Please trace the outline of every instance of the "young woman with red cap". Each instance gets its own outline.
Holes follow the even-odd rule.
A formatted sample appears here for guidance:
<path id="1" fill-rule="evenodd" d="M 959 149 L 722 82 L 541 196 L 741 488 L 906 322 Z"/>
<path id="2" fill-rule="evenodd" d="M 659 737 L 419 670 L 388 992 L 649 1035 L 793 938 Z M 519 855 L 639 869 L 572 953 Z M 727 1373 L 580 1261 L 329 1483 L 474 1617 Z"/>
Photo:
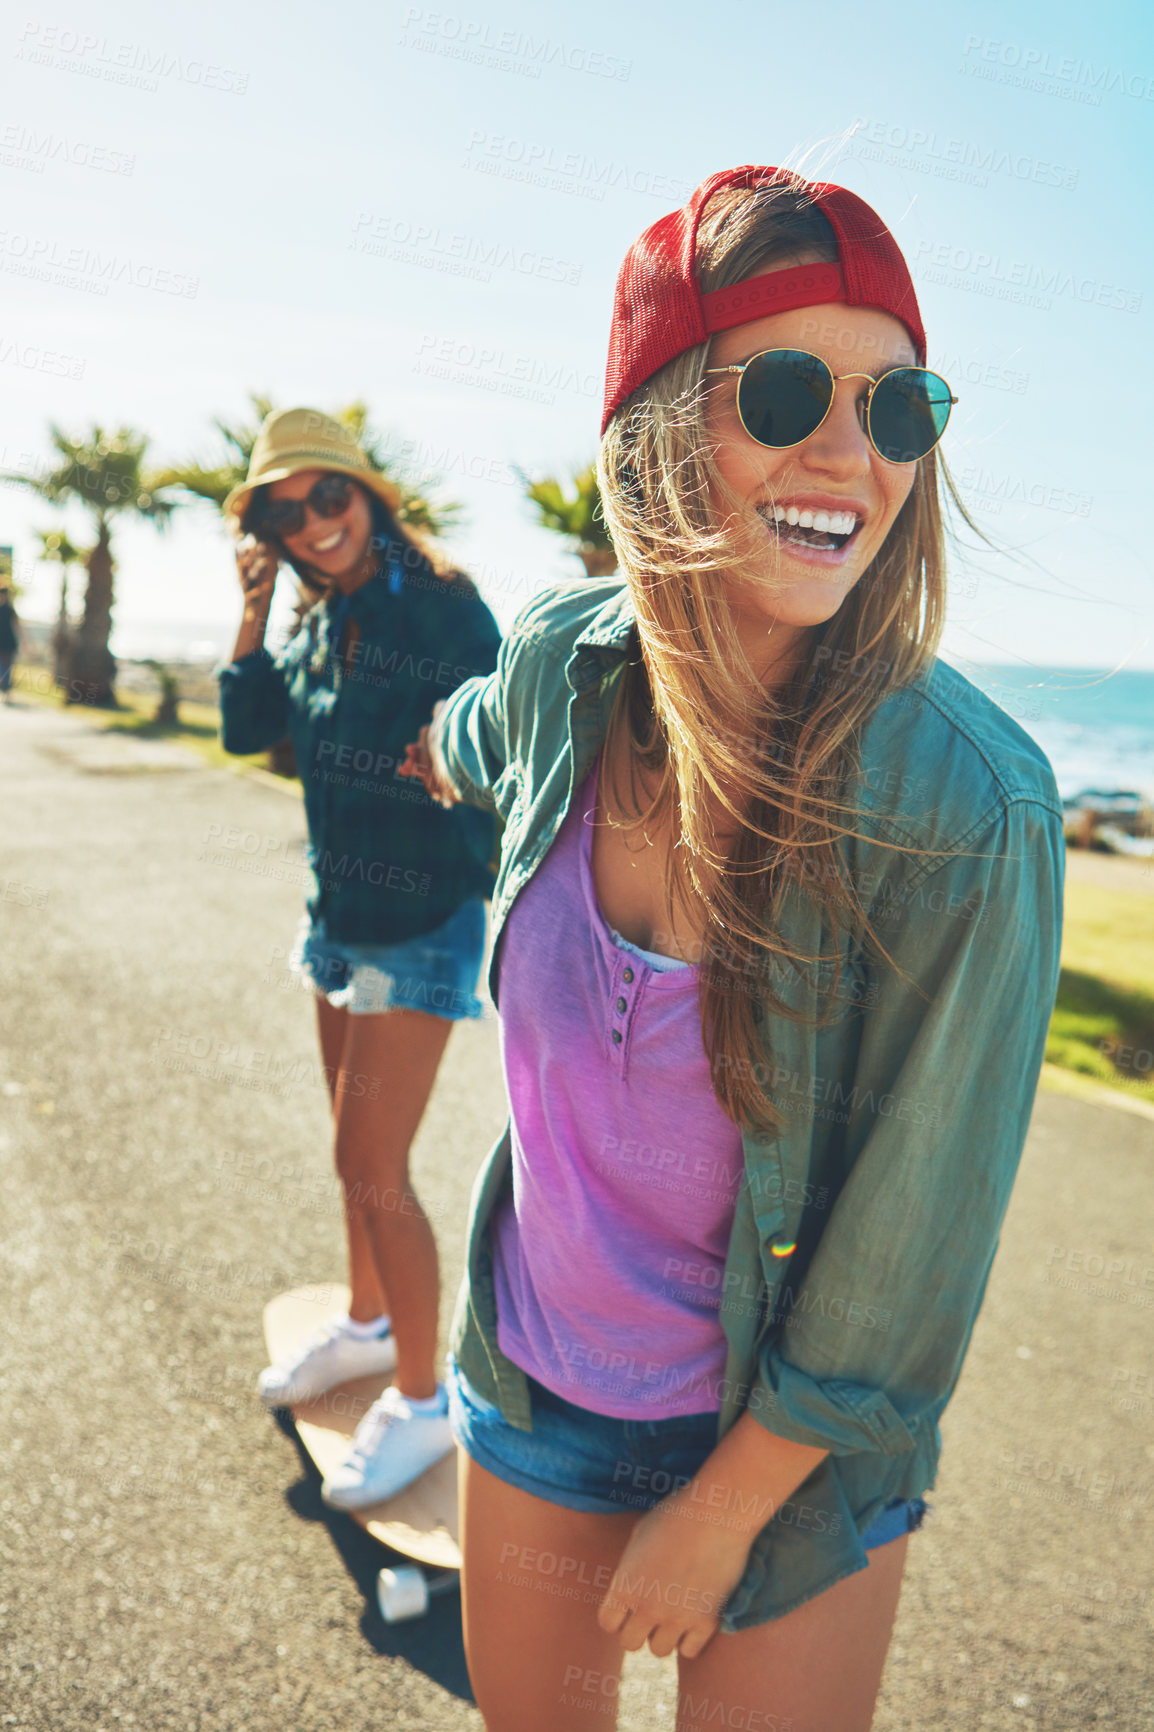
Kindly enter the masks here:
<path id="1" fill-rule="evenodd" d="M 476 1698 L 493 1732 L 611 1724 L 624 1649 L 679 1655 L 681 1732 L 717 1725 L 856 1732 L 869 1728 L 899 1598 L 909 1533 L 920 1524 L 941 1454 L 939 1420 L 955 1388 L 983 1296 L 1027 1128 L 1057 981 L 1063 856 L 1061 805 L 1048 761 L 1021 729 L 936 656 L 945 601 L 939 442 L 954 398 L 926 367 L 925 334 L 906 262 L 879 216 L 847 190 L 752 166 L 715 176 L 633 245 L 618 279 L 598 476 L 623 577 L 551 589 L 525 609 L 503 644 L 495 674 L 466 683 L 440 707 L 409 755 L 433 795 L 496 809 L 505 818 L 490 984 L 499 1012 L 511 1121 L 478 1179 L 449 1367 L 453 1426 L 462 1450 L 465 1635 Z"/>

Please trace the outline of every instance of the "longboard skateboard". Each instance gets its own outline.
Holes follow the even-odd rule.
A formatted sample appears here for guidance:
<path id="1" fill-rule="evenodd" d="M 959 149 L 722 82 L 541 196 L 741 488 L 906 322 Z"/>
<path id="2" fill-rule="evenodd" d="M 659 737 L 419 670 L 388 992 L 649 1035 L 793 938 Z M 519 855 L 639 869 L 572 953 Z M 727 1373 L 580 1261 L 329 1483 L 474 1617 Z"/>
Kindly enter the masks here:
<path id="1" fill-rule="evenodd" d="M 457 1486 L 457 1450 L 452 1450 L 392 1499 L 350 1514 L 374 1538 L 412 1561 L 415 1567 L 383 1568 L 378 1575 L 378 1602 L 383 1618 L 391 1623 L 424 1615 L 431 1595 L 458 1586 L 460 1565 Z M 314 1400 L 290 1407 L 299 1438 L 322 1476 L 336 1468 L 348 1453 L 357 1424 L 391 1380 L 386 1374 L 346 1382 Z M 299 1349 L 323 1322 L 348 1310 L 349 1290 L 337 1284 L 299 1288 L 271 1299 L 263 1313 L 264 1334 L 271 1364 Z"/>

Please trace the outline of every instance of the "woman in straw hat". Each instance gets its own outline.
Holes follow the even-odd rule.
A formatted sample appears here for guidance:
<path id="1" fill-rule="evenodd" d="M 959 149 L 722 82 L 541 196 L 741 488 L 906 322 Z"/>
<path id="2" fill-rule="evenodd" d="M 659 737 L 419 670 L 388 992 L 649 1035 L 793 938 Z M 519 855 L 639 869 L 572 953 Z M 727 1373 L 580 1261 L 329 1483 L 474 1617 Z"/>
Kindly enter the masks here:
<path id="1" fill-rule="evenodd" d="M 870 1726 L 910 1543 L 938 1469 L 941 1417 L 962 1370 L 1025 1136 L 1057 982 L 1063 849 L 1061 804 L 1048 760 L 1018 726 L 936 656 L 944 603 L 941 437 L 954 399 L 926 364 L 925 335 L 908 266 L 881 218 L 852 193 L 767 166 L 718 173 L 632 246 L 618 279 L 599 466 L 604 507 L 624 577 L 550 590 L 524 610 L 504 641 L 497 673 L 460 687 L 412 748 L 412 770 L 442 800 L 494 801 L 507 820 L 494 902 L 493 966 L 512 1119 L 475 1188 L 466 1272 L 452 1335 L 449 1397 L 462 1463 L 465 1643 L 478 1703 L 492 1729 L 603 1727 L 611 1723 L 624 1648 L 679 1656 L 682 1732 L 716 1725 L 854 1732 Z"/>
<path id="2" fill-rule="evenodd" d="M 353 1508 L 391 1496 L 452 1447 L 444 1387 L 434 1373 L 439 1283 L 436 1241 L 409 1178 L 408 1158 L 453 1022 L 483 1013 L 476 989 L 485 941 L 485 903 L 493 887 L 494 819 L 475 810 L 446 811 L 397 774 L 405 743 L 432 705 L 462 680 L 494 669 L 500 633 L 470 580 L 449 568 L 398 517 L 399 494 L 339 423 L 312 409 L 294 409 L 269 415 L 254 446 L 248 477 L 225 502 L 240 534 L 236 558 L 246 603 L 232 663 L 221 672 L 222 743 L 230 753 L 252 754 L 289 734 L 303 782 L 308 827 L 311 896 L 290 965 L 315 989 L 320 1047 L 334 1115 L 336 1170 L 343 1189 L 351 1290 L 349 1314 L 323 1327 L 301 1355 L 264 1371 L 258 1389 L 270 1408 L 311 1398 L 352 1377 L 395 1369 L 395 1380 L 362 1420 L 346 1463 L 326 1479 L 321 1494 L 334 1507 Z M 291 642 L 274 657 L 263 643 L 279 560 L 290 562 L 312 604 Z"/>

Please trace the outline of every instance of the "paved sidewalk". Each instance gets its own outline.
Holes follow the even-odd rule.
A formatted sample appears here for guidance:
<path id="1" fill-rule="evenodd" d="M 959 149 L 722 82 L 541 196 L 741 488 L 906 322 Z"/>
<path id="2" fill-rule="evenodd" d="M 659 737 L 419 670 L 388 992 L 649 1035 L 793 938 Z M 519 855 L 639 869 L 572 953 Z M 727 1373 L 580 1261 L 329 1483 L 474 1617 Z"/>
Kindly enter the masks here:
<path id="1" fill-rule="evenodd" d="M 283 1287 L 341 1275 L 342 1240 L 310 1004 L 284 970 L 301 906 L 301 804 L 260 782 L 104 735 L 98 751 L 76 717 L 19 703 L 0 711 L 0 933 L 6 1014 L 0 1040 L 0 1233 L 6 1294 L 0 1364 L 5 1482 L 0 1491 L 0 1726 L 58 1732 L 249 1727 L 254 1732 L 376 1732 L 385 1724 L 448 1732 L 482 1725 L 469 1697 L 455 1596 L 419 1624 L 385 1627 L 372 1597 L 379 1552 L 351 1522 L 325 1511 L 294 1443 L 256 1403 L 261 1305 Z M 1154 1461 L 1154 1121 L 1043 1091 L 992 1280 L 959 1391 L 946 1416 L 944 1456 L 930 1522 L 914 1540 L 875 1732 L 1154 1726 L 1150 1496 Z M 416 1148 L 415 1173 L 441 1242 L 447 1327 L 461 1261 L 469 1185 L 505 1117 L 493 1023 L 459 1026 Z M 673 1727 L 671 1670 L 645 1656 L 627 1664 L 623 1728 Z"/>

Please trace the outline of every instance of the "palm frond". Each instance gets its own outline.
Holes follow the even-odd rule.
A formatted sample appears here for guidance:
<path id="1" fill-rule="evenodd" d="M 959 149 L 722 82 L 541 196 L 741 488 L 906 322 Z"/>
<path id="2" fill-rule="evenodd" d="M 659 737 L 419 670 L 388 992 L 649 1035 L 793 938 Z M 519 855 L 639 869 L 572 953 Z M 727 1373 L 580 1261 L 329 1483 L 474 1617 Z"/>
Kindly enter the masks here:
<path id="1" fill-rule="evenodd" d="M 590 464 L 576 472 L 566 484 L 551 476 L 534 480 L 519 468 L 514 469 L 527 498 L 535 507 L 539 525 L 576 542 L 578 549 L 612 549 L 612 544 L 601 508 L 601 498 L 594 465 Z"/>
<path id="2" fill-rule="evenodd" d="M 160 489 L 176 487 L 193 496 L 207 501 L 220 507 L 230 491 L 245 478 L 248 462 L 243 465 L 206 467 L 196 463 L 169 466 L 152 472 L 145 478 L 147 486 L 154 492 Z"/>
<path id="3" fill-rule="evenodd" d="M 38 529 L 34 531 L 41 543 L 41 550 L 37 557 L 39 561 L 46 561 L 60 564 L 64 568 L 84 563 L 87 559 L 90 549 L 77 547 L 63 529 Z"/>
<path id="4" fill-rule="evenodd" d="M 59 462 L 37 474 L 12 476 L 14 480 L 30 487 L 48 502 L 63 507 L 75 502 L 87 508 L 100 523 L 122 513 L 136 513 L 159 521 L 166 520 L 177 502 L 158 494 L 150 478 L 146 481 L 143 465 L 149 437 L 126 425 L 112 431 L 95 422 L 86 434 L 71 435 L 54 423 L 49 423 L 49 438 Z"/>

